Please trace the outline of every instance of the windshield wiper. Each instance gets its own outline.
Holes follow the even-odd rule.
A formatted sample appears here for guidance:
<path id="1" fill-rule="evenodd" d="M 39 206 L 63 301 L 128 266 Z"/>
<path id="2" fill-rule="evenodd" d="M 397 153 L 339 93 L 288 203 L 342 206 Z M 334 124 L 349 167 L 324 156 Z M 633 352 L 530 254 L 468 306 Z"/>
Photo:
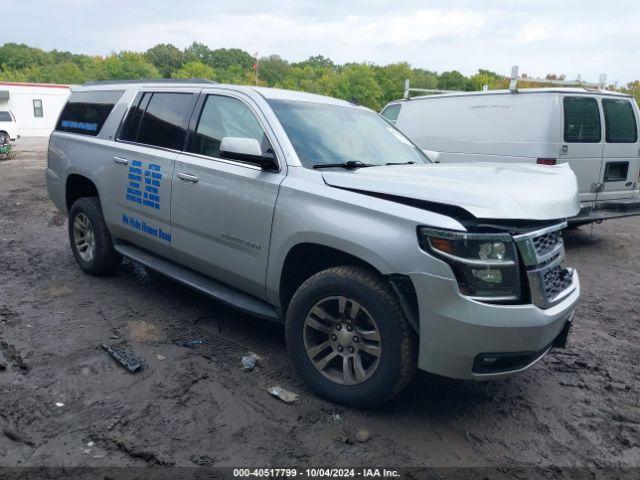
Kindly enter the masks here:
<path id="1" fill-rule="evenodd" d="M 317 164 L 313 165 L 312 169 L 336 168 L 343 168 L 349 170 L 360 168 L 369 167 L 374 166 L 360 161 L 351 161 L 353 160 L 341 163 L 323 164 Z"/>
<path id="2" fill-rule="evenodd" d="M 389 162 L 384 165 L 390 166 L 388 165 L 404 165 L 415 164 L 417 163 L 413 161 L 410 161 L 406 162 Z"/>

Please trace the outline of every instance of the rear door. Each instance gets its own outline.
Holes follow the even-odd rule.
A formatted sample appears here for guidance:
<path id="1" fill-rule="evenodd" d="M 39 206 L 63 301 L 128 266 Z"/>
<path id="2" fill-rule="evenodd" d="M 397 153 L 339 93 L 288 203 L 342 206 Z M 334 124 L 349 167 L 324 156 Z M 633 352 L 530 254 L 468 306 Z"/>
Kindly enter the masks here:
<path id="1" fill-rule="evenodd" d="M 136 94 L 118 134 L 116 142 L 112 142 L 111 161 L 106 172 L 109 182 L 109 195 L 111 203 L 109 223 L 115 225 L 115 235 L 163 255 L 170 255 L 171 239 L 171 180 L 177 155 L 184 147 L 188 122 L 196 100 L 196 92 L 182 91 L 143 91 Z"/>
<path id="2" fill-rule="evenodd" d="M 626 98 L 610 98 L 602 97 L 601 102 L 603 113 L 605 138 L 602 167 L 600 174 L 601 187 L 597 195 L 597 200 L 612 200 L 628 198 L 633 195 L 633 191 L 637 186 L 640 150 L 640 145 L 638 136 L 637 107 L 632 99 Z"/>
<path id="3" fill-rule="evenodd" d="M 563 136 L 564 143 L 561 145 L 560 158 L 569 163 L 577 178 L 581 201 L 595 201 L 600 182 L 603 152 L 602 124 L 599 106 L 597 99 L 591 96 L 581 95 L 563 97 L 563 121 L 564 125 Z"/>

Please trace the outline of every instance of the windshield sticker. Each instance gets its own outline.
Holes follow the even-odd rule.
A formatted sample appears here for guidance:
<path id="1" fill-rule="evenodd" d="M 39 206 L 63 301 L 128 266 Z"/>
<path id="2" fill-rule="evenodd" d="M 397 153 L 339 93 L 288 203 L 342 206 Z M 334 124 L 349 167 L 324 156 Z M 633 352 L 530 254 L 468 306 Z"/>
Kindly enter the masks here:
<path id="1" fill-rule="evenodd" d="M 134 159 L 129 167 L 128 176 L 129 183 L 126 189 L 126 200 L 135 203 L 151 208 L 160 210 L 160 194 L 159 189 L 162 178 L 161 166 L 153 163 L 148 163 L 147 167 L 143 169 L 143 162 Z M 144 182 L 144 189 L 141 187 Z"/>
<path id="2" fill-rule="evenodd" d="M 413 146 L 410 141 L 397 131 L 394 129 L 390 127 L 385 127 L 394 137 L 403 143 L 410 146 Z"/>
<path id="3" fill-rule="evenodd" d="M 156 227 L 149 225 L 143 220 L 141 220 L 132 215 L 122 214 L 121 220 L 123 224 L 128 226 L 134 229 L 142 232 L 153 237 L 159 238 L 161 240 L 171 243 L 171 234 L 167 232 L 162 230 L 162 228 Z"/>

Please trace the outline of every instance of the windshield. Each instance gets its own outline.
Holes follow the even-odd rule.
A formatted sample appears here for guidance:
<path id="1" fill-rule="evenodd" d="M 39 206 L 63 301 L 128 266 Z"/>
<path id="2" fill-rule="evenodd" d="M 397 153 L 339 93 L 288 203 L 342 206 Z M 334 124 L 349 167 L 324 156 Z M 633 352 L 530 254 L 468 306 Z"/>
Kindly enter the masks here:
<path id="1" fill-rule="evenodd" d="M 301 101 L 271 100 L 269 102 L 290 140 L 303 166 L 310 168 L 320 165 L 354 162 L 370 165 L 377 165 L 413 163 L 430 163 L 424 154 L 403 135 L 374 112 L 361 108 Z"/>

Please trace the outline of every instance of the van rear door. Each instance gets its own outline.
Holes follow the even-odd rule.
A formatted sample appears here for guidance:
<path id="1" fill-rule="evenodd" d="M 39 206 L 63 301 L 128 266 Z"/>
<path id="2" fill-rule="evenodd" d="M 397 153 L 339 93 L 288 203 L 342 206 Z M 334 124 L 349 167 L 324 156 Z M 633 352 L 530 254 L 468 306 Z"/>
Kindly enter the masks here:
<path id="1" fill-rule="evenodd" d="M 561 147 L 560 157 L 569 163 L 577 178 L 580 196 L 580 201 L 595 201 L 601 174 L 604 142 L 603 144 L 600 110 L 597 99 L 591 96 L 577 95 L 575 96 L 564 96 L 563 101 L 564 133 L 564 142 Z"/>
<path id="2" fill-rule="evenodd" d="M 640 158 L 640 146 L 638 133 L 637 106 L 633 100 L 628 98 L 610 98 L 602 97 L 601 102 L 604 121 L 604 146 L 602 167 L 600 173 L 600 186 L 597 196 L 597 200 L 616 200 L 631 197 L 634 189 L 638 188 L 637 183 Z"/>

